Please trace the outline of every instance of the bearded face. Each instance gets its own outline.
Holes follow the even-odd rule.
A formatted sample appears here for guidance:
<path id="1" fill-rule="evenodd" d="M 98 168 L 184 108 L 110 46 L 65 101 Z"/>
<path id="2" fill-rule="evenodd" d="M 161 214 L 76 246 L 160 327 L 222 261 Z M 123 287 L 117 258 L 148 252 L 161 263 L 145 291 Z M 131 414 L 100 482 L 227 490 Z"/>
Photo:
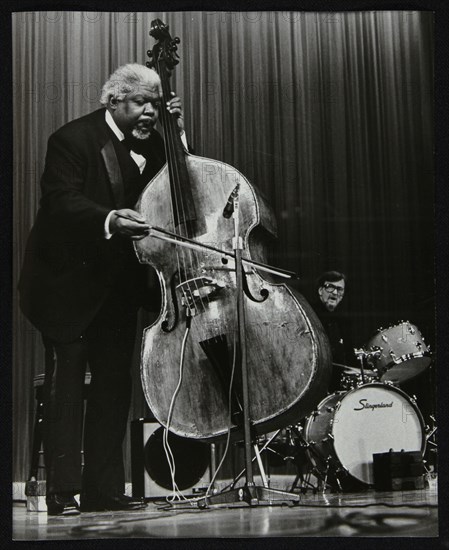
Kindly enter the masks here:
<path id="1" fill-rule="evenodd" d="M 158 89 L 147 84 L 142 83 L 136 90 L 127 94 L 124 99 L 119 100 L 112 98 L 111 101 L 112 116 L 119 129 L 127 136 L 131 135 L 135 138 L 141 140 L 148 139 L 159 117 L 160 98 Z"/>

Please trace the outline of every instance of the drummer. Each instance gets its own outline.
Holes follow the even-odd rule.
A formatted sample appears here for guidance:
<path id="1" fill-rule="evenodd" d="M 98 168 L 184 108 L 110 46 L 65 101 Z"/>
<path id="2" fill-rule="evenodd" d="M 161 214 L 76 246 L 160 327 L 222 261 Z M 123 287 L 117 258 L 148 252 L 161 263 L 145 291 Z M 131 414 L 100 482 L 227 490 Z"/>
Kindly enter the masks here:
<path id="1" fill-rule="evenodd" d="M 334 364 L 348 365 L 354 362 L 353 357 L 352 348 L 348 334 L 348 324 L 347 320 L 341 313 L 339 307 L 345 295 L 346 289 L 347 279 L 344 273 L 337 271 L 326 271 L 317 279 L 316 288 L 316 293 L 311 303 L 325 330 L 329 339 L 332 353 L 333 369 L 330 383 L 328 388 L 329 394 L 341 389 L 340 384 L 342 369 Z"/>

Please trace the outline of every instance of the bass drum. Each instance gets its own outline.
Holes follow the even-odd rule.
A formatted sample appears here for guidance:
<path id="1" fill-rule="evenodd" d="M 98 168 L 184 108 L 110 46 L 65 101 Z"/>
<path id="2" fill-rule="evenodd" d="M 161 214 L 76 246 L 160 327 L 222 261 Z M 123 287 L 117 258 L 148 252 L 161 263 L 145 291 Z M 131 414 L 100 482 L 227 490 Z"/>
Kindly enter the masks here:
<path id="1" fill-rule="evenodd" d="M 382 383 L 370 383 L 348 392 L 338 392 L 328 396 L 318 405 L 318 409 L 307 419 L 304 434 L 308 446 L 307 451 L 309 459 L 313 466 L 315 475 L 338 488 L 351 488 L 351 481 L 360 482 L 365 485 L 373 485 L 373 454 L 394 451 L 420 451 L 424 453 L 426 441 L 422 415 L 414 402 L 401 389 Z"/>

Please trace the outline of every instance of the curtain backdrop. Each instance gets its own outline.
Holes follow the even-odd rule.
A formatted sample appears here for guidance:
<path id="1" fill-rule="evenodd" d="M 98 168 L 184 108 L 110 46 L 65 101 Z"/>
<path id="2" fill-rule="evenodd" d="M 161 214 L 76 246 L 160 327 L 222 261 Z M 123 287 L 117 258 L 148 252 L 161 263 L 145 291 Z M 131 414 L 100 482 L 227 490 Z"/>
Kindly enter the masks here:
<path id="1" fill-rule="evenodd" d="M 146 63 L 145 51 L 155 43 L 148 33 L 152 19 L 158 17 L 170 25 L 171 35 L 180 37 L 180 63 L 173 76 L 173 88 L 183 99 L 188 139 L 198 155 L 227 162 L 243 172 L 267 197 L 278 219 L 279 241 L 272 253 L 272 261 L 301 275 L 300 288 L 309 295 L 315 278 L 326 269 L 344 270 L 349 279 L 345 308 L 353 319 L 354 345 L 361 346 L 378 328 L 408 318 L 420 328 L 429 343 L 434 340 L 433 159 L 433 18 L 431 12 L 396 12 L 338 13 L 234 12 L 132 13 L 57 12 L 17 13 L 13 16 L 14 179 L 14 287 L 17 281 L 26 239 L 38 209 L 40 179 L 49 135 L 64 123 L 97 109 L 101 86 L 115 67 L 128 62 Z M 14 298 L 14 480 L 26 480 L 34 412 L 33 377 L 44 370 L 42 346 L 38 332 L 21 316 Z M 139 377 L 138 357 L 136 353 L 134 396 L 130 419 L 146 415 Z M 129 474 L 129 437 L 125 449 Z"/>

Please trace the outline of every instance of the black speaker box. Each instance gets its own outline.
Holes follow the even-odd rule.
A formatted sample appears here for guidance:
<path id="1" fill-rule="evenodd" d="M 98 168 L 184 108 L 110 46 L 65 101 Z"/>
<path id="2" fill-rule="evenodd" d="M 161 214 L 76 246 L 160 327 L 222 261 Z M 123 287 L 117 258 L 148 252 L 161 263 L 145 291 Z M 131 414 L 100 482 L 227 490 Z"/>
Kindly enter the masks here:
<path id="1" fill-rule="evenodd" d="M 374 488 L 379 491 L 404 490 L 412 490 L 423 489 L 425 484 L 424 477 L 425 470 L 422 455 L 420 451 L 407 451 L 395 452 L 391 451 L 384 453 L 373 453 L 373 462 Z"/>
<path id="2" fill-rule="evenodd" d="M 163 446 L 163 439 L 164 429 L 155 419 L 139 419 L 131 422 L 131 457 L 132 495 L 136 498 L 156 498 L 170 496 L 172 492 L 172 482 L 167 458 Z M 175 479 L 179 489 L 184 495 L 199 493 L 206 490 L 210 482 L 210 445 L 191 439 L 183 438 L 169 432 L 168 440 L 175 462 Z"/>

